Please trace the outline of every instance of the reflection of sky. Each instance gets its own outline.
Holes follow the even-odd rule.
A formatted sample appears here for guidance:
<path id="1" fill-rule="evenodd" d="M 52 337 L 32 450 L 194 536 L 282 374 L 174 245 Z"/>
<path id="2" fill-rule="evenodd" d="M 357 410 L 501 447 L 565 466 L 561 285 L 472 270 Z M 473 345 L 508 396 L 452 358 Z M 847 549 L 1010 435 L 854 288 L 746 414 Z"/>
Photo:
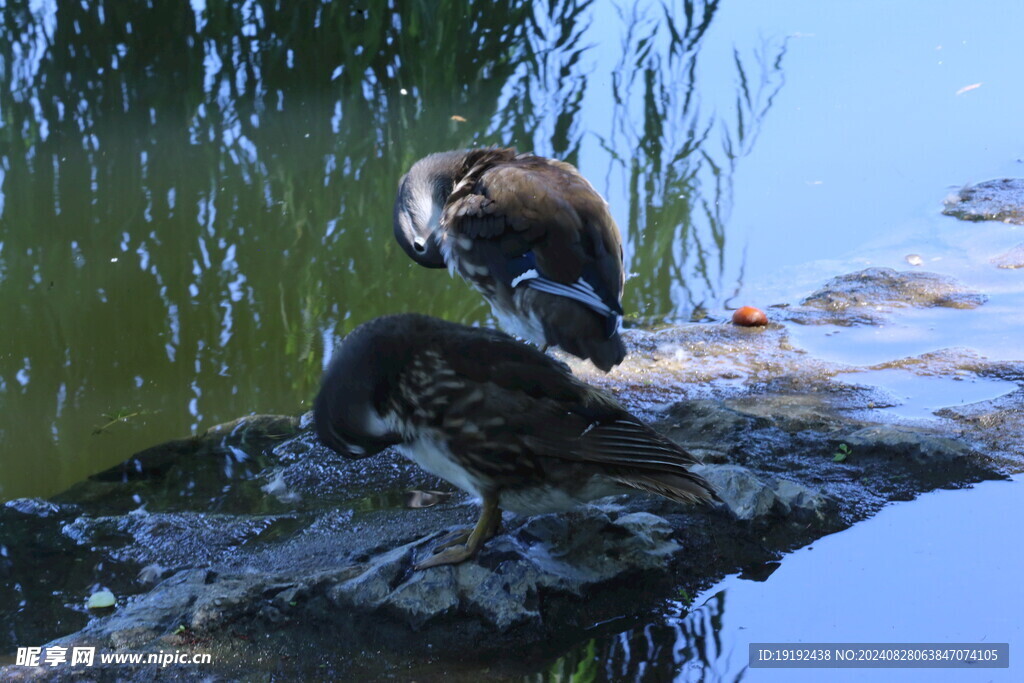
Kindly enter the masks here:
<path id="1" fill-rule="evenodd" d="M 745 281 L 749 291 L 763 293 L 769 303 L 806 294 L 825 278 L 846 270 L 866 245 L 890 245 L 888 265 L 905 268 L 901 257 L 915 250 L 941 256 L 961 245 L 939 244 L 935 233 L 952 228 L 952 220 L 936 216 L 941 201 L 952 188 L 1002 175 L 1023 175 L 1024 137 L 1019 123 L 1024 112 L 1024 92 L 1020 88 L 1020 27 L 1024 25 L 1024 4 L 1013 2 L 973 4 L 922 2 L 843 4 L 802 2 L 722 3 L 701 48 L 698 80 L 701 111 L 719 117 L 725 125 L 732 121 L 737 79 L 732 49 L 747 57 L 761 43 L 790 37 L 783 65 L 786 82 L 767 117 L 751 154 L 738 163 L 734 201 L 728 223 L 727 261 L 737 269 L 741 247 L 748 246 Z M 580 126 L 585 131 L 580 164 L 607 197 L 621 225 L 629 203 L 625 184 L 604 179 L 610 161 L 596 134 L 612 129 L 609 75 L 621 57 L 623 27 L 612 4 L 596 7 L 594 21 L 583 39 L 595 46 L 587 52 L 585 72 L 591 75 Z M 715 155 L 717 141 L 712 137 L 705 149 Z M 981 86 L 958 95 L 960 89 L 981 82 Z"/>
<path id="2" fill-rule="evenodd" d="M 950 188 L 1007 174 L 1023 175 L 1024 131 L 1020 125 L 1024 102 L 1021 80 L 1020 28 L 1024 25 L 1024 5 L 1015 1 L 979 4 L 920 2 L 849 4 L 841 13 L 833 3 L 780 2 L 762 3 L 726 3 L 715 29 L 742 44 L 749 32 L 800 34 L 790 45 L 785 67 L 787 80 L 754 151 L 740 168 L 732 228 L 748 231 L 750 248 L 748 273 L 754 281 L 785 267 L 820 259 L 839 258 L 873 240 L 911 229 L 925 244 L 951 220 L 929 220 Z M 957 96 L 957 91 L 976 82 L 982 86 Z"/>
<path id="3" fill-rule="evenodd" d="M 1024 573 L 1024 546 L 1004 533 L 1006 520 L 1024 517 L 1023 477 L 1012 483 L 987 482 L 970 491 L 942 491 L 925 494 L 912 504 L 891 506 L 871 519 L 789 555 L 764 583 L 730 577 L 697 598 L 697 606 L 724 589 L 725 597 L 721 628 L 722 652 L 733 654 L 728 671 L 715 671 L 724 680 L 732 680 L 746 662 L 747 645 L 754 642 L 903 643 L 919 642 L 1010 643 L 1011 669 L 987 669 L 980 671 L 945 669 L 749 669 L 744 681 L 904 681 L 1020 681 L 1019 645 L 1024 639 L 1024 594 L 1016 579 Z"/>

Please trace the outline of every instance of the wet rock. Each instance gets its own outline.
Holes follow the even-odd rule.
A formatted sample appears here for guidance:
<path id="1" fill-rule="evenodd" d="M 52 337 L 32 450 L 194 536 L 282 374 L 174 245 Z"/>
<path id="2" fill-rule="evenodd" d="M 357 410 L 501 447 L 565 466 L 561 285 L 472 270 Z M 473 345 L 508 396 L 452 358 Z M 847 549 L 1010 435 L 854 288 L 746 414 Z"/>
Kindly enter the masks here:
<path id="1" fill-rule="evenodd" d="M 963 220 L 974 221 L 991 220 L 1020 225 L 1024 223 L 1024 179 L 1001 179 L 988 181 L 965 187 L 945 200 L 943 213 Z"/>
<path id="2" fill-rule="evenodd" d="M 91 480 L 117 482 L 133 480 L 161 478 L 191 456 L 214 455 L 226 455 L 240 463 L 248 459 L 246 449 L 257 450 L 265 445 L 294 435 L 299 430 L 300 418 L 292 416 L 270 415 L 251 415 L 212 427 L 201 435 L 170 441 L 141 451 L 125 462 L 92 476 Z"/>
<path id="3" fill-rule="evenodd" d="M 358 568 L 358 575 L 329 587 L 327 593 L 332 602 L 347 610 L 378 611 L 418 629 L 431 620 L 456 616 L 480 620 L 501 632 L 526 622 L 542 629 L 544 620 L 539 608 L 541 602 L 556 600 L 558 595 L 581 596 L 597 587 L 640 572 L 665 572 L 666 558 L 682 548 L 672 537 L 675 531 L 666 519 L 644 512 L 603 512 L 591 507 L 571 514 L 534 517 L 512 530 L 491 540 L 474 561 L 416 572 L 411 566 L 427 557 L 440 534 L 392 549 Z"/>
<path id="4" fill-rule="evenodd" d="M 273 452 L 281 465 L 263 474 L 273 495 L 293 502 L 300 499 L 315 501 L 320 505 L 332 505 L 352 501 L 355 492 L 355 498 L 377 497 L 381 499 L 391 494 L 398 494 L 385 506 L 400 506 L 404 498 L 404 491 L 415 489 L 432 489 L 451 490 L 450 485 L 420 469 L 395 449 L 389 448 L 376 456 L 359 460 L 350 460 L 324 449 L 310 431 L 279 445 Z"/>
<path id="5" fill-rule="evenodd" d="M 764 419 L 743 414 L 726 406 L 723 402 L 704 399 L 677 402 L 668 408 L 665 418 L 657 423 L 657 428 L 692 453 L 707 462 L 724 462 L 741 442 L 741 437 L 756 427 L 765 427 L 767 423 Z"/>
<path id="6" fill-rule="evenodd" d="M 927 307 L 974 308 L 983 304 L 988 299 L 985 295 L 967 288 L 952 278 L 934 273 L 915 271 L 897 271 L 893 269 L 876 267 L 837 277 L 803 300 L 799 308 L 788 309 L 786 314 L 789 319 L 805 324 L 834 324 L 839 325 L 878 324 L 892 308 L 909 307 Z"/>
<path id="7" fill-rule="evenodd" d="M 855 457 L 861 456 L 890 458 L 902 461 L 909 461 L 917 465 L 931 467 L 950 464 L 966 458 L 975 452 L 966 444 L 947 437 L 893 425 L 875 425 L 853 432 L 844 438 L 844 442 L 851 447 Z"/>
<path id="8" fill-rule="evenodd" d="M 629 351 L 624 362 L 607 375 L 598 371 L 590 364 L 566 358 L 574 373 L 585 381 L 613 392 L 624 405 L 641 417 L 648 419 L 660 418 L 660 410 L 683 399 L 714 399 L 743 395 L 752 389 L 788 376 L 827 377 L 841 370 L 841 366 L 814 358 L 794 347 L 784 326 L 775 323 L 763 328 L 745 328 L 727 324 L 689 324 L 667 327 L 656 331 L 628 330 L 624 337 Z"/>
<path id="9" fill-rule="evenodd" d="M 79 550 L 74 543 L 60 533 L 61 525 L 79 513 L 79 508 L 71 505 L 60 505 L 38 499 L 15 499 L 0 506 L 0 614 L 1 652 L 11 652 L 19 645 L 35 645 L 84 626 L 88 617 L 67 604 L 83 605 L 98 577 L 95 569 L 102 559 L 89 549 Z M 120 568 L 108 565 L 103 571 L 106 576 L 117 575 Z"/>
<path id="10" fill-rule="evenodd" d="M 259 539 L 271 540 L 275 535 L 294 528 L 296 517 L 288 515 L 235 515 L 180 513 L 152 513 L 138 511 L 125 515 L 95 518 L 82 516 L 63 526 L 60 532 L 78 544 L 93 547 L 104 547 L 112 558 L 144 565 L 158 564 L 169 567 L 196 566 L 206 565 L 245 544 Z"/>
<path id="11" fill-rule="evenodd" d="M 770 517 L 779 517 L 797 520 L 815 519 L 822 520 L 838 507 L 836 501 L 829 496 L 792 480 L 780 478 L 760 478 L 747 468 L 736 465 L 699 465 L 692 469 L 712 484 L 719 496 L 738 519 L 746 521 L 759 520 Z"/>
<path id="12" fill-rule="evenodd" d="M 1024 243 L 1017 245 L 1009 250 L 991 259 L 990 262 L 999 268 L 1006 269 L 1015 269 L 1024 267 Z"/>
<path id="13" fill-rule="evenodd" d="M 207 583 L 209 573 L 203 570 L 181 571 L 161 583 L 143 597 L 135 600 L 106 617 L 92 621 L 83 631 L 61 639 L 56 643 L 71 646 L 77 644 L 91 644 L 113 649 L 133 649 L 138 648 L 165 634 L 172 632 L 188 622 L 187 617 L 190 611 L 195 611 L 195 606 Z"/>
<path id="14" fill-rule="evenodd" d="M 880 393 L 874 389 L 827 379 L 819 380 L 806 378 L 799 375 L 791 375 L 766 383 L 764 387 L 766 393 L 724 400 L 725 405 L 744 415 L 759 419 L 766 425 L 774 426 L 788 433 L 803 431 L 829 432 L 848 424 L 849 419 L 845 415 L 848 411 L 869 409 L 881 405 Z M 759 440 L 773 434 L 765 429 L 757 432 Z"/>
<path id="15" fill-rule="evenodd" d="M 260 440 L 277 440 L 289 437 L 298 431 L 300 423 L 300 418 L 287 415 L 250 415 L 209 428 L 200 438 L 201 441 L 219 443 L 226 441 L 236 444 L 243 444 L 249 441 Z"/>
<path id="16" fill-rule="evenodd" d="M 1012 361 L 990 360 L 969 349 L 963 348 L 954 348 L 935 351 L 908 358 L 903 358 L 870 366 L 871 370 L 896 368 L 906 370 L 921 376 L 944 376 L 963 379 L 968 379 L 974 376 L 1020 384 L 1024 383 L 1024 361 Z"/>
<path id="17" fill-rule="evenodd" d="M 776 513 L 784 518 L 800 521 L 810 518 L 815 518 L 823 521 L 838 508 L 837 501 L 833 497 L 810 488 L 793 480 L 780 478 L 775 480 L 772 485 L 772 491 L 776 501 L 775 509 Z"/>
<path id="18" fill-rule="evenodd" d="M 939 416 L 955 421 L 969 434 L 974 441 L 984 444 L 991 453 L 1008 457 L 1024 457 L 1024 440 L 1015 435 L 1024 434 L 1024 389 L 990 400 L 962 406 L 945 408 L 937 412 Z"/>
<path id="19" fill-rule="evenodd" d="M 376 619 L 396 620 L 408 628 L 420 629 L 437 620 L 465 619 L 502 632 L 526 624 L 543 632 L 559 629 L 559 623 L 548 623 L 540 606 L 558 601 L 560 596 L 577 599 L 599 589 L 614 590 L 614 582 L 643 573 L 665 574 L 669 558 L 683 547 L 673 538 L 677 532 L 667 520 L 651 513 L 586 509 L 571 514 L 534 517 L 492 540 L 473 562 L 418 571 L 411 566 L 428 555 L 438 533 L 375 555 L 363 563 L 339 565 L 324 571 L 269 573 L 223 573 L 198 569 L 181 570 L 104 619 L 97 619 L 81 632 L 59 641 L 64 646 L 91 642 L 105 648 L 135 649 L 184 627 L 197 636 L 216 635 L 232 623 L 276 624 L 305 612 L 309 604 L 326 603 L 339 615 L 365 614 L 367 627 Z"/>

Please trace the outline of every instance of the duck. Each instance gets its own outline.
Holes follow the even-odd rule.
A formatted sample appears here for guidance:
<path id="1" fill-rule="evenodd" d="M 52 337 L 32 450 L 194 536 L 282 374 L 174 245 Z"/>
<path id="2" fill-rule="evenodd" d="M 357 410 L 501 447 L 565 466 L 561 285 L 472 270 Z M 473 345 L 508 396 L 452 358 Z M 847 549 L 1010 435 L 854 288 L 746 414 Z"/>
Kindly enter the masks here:
<path id="1" fill-rule="evenodd" d="M 314 405 L 314 426 L 321 442 L 346 458 L 362 460 L 393 446 L 420 467 L 483 501 L 475 527 L 457 531 L 439 542 L 416 569 L 459 563 L 473 557 L 500 526 L 502 509 L 524 516 L 565 511 L 601 497 L 627 492 L 649 492 L 684 504 L 719 500 L 710 484 L 690 469 L 698 459 L 624 409 L 613 396 L 578 379 L 565 363 L 501 331 L 463 325 L 419 314 L 407 313 L 380 317 L 358 326 L 342 340 L 325 372 Z"/>
<path id="2" fill-rule="evenodd" d="M 447 268 L 482 294 L 502 329 L 543 348 L 557 347 L 607 372 L 623 361 L 626 351 L 621 335 L 624 276 L 621 234 L 606 202 L 572 164 L 506 148 L 482 148 L 435 153 L 418 160 L 400 180 L 393 215 L 394 234 L 401 247 L 414 262 L 429 268 Z"/>

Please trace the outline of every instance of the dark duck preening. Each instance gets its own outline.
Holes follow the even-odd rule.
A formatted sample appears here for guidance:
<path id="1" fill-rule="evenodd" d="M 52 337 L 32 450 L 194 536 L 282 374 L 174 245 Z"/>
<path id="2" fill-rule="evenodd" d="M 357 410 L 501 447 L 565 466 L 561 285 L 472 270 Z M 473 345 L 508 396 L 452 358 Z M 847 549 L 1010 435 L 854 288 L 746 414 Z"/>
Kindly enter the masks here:
<path id="1" fill-rule="evenodd" d="M 526 515 L 567 510 L 580 503 L 632 489 L 654 493 L 684 503 L 717 499 L 709 483 L 687 468 L 697 462 L 694 457 L 623 409 L 611 396 L 577 379 L 565 364 L 501 332 L 464 326 L 415 313 L 380 317 L 356 328 L 344 339 L 326 372 L 313 410 L 320 440 L 345 457 L 368 458 L 392 444 L 424 469 L 481 498 L 483 505 L 476 527 L 443 540 L 417 568 L 458 563 L 473 556 L 500 525 L 500 508 Z"/>
<path id="2" fill-rule="evenodd" d="M 607 372 L 623 360 L 626 350 L 620 335 L 624 276 L 621 236 L 604 200 L 573 165 L 509 149 L 475 149 L 432 154 L 416 162 L 400 182 L 394 210 L 394 232 L 399 243 L 412 259 L 425 267 L 447 267 L 483 294 L 503 329 L 546 348 L 555 345 Z"/>

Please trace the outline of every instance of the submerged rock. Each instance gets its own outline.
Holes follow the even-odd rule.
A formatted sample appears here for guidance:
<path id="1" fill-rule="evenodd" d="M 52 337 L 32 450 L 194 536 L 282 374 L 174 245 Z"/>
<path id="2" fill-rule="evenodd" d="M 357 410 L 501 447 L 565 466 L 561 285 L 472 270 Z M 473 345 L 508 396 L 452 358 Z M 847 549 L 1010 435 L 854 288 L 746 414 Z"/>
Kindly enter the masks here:
<path id="1" fill-rule="evenodd" d="M 834 278 L 802 301 L 800 307 L 787 310 L 788 319 L 805 324 L 834 324 L 839 325 L 876 324 L 895 308 L 918 307 L 974 308 L 983 304 L 987 299 L 985 295 L 967 288 L 951 277 L 922 271 L 899 271 L 889 268 L 874 267 Z"/>
<path id="2" fill-rule="evenodd" d="M 992 180 L 965 187 L 945 200 L 943 213 L 963 220 L 976 221 L 990 220 L 1019 225 L 1024 224 L 1024 179 L 1008 179 Z"/>
<path id="3" fill-rule="evenodd" d="M 1006 269 L 1015 269 L 1024 267 L 1024 242 L 1001 254 L 992 258 L 990 262 L 999 268 Z"/>

